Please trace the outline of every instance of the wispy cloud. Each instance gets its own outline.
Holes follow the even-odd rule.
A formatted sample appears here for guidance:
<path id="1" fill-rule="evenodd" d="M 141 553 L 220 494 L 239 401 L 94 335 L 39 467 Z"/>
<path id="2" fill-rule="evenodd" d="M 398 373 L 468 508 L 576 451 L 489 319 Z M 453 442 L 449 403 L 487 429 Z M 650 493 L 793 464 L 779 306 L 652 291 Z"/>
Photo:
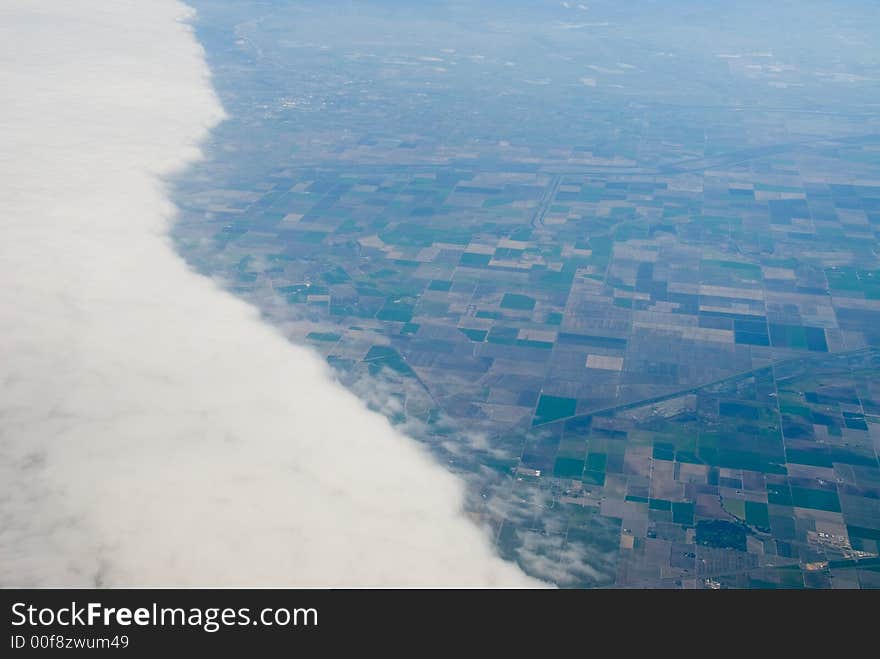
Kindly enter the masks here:
<path id="1" fill-rule="evenodd" d="M 519 559 L 531 573 L 565 586 L 607 583 L 613 574 L 615 553 L 600 553 L 580 543 L 567 543 L 561 535 L 548 535 L 526 531 L 517 534 L 522 543 L 516 552 Z"/>
<path id="2" fill-rule="evenodd" d="M 222 117 L 199 46 L 184 22 L 185 8 L 171 0 L 83 0 L 79 2 L 4 0 L 0 13 L 0 215 L 3 233 L 0 249 L 0 583 L 7 585 L 161 584 L 168 585 L 536 585 L 515 566 L 496 557 L 485 534 L 462 515 L 462 484 L 331 378 L 324 363 L 309 350 L 291 345 L 250 307 L 189 270 L 173 252 L 165 233 L 174 213 L 160 180 L 199 156 L 197 144 Z"/>

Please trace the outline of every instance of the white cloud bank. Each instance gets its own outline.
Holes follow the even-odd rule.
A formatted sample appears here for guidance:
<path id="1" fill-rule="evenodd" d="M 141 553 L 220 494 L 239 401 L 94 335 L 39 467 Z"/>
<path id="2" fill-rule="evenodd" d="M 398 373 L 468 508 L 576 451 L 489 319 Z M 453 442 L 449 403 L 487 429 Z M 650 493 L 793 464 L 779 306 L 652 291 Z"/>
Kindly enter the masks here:
<path id="1" fill-rule="evenodd" d="M 199 46 L 185 23 L 186 9 L 172 0 L 4 0 L 0 6 L 0 462 L 0 585 L 537 585 L 515 566 L 495 556 L 485 534 L 461 514 L 462 485 L 331 378 L 323 362 L 309 351 L 291 345 L 258 317 L 258 312 L 187 269 L 165 235 L 174 213 L 159 179 L 200 155 L 195 145 L 222 116 Z"/>

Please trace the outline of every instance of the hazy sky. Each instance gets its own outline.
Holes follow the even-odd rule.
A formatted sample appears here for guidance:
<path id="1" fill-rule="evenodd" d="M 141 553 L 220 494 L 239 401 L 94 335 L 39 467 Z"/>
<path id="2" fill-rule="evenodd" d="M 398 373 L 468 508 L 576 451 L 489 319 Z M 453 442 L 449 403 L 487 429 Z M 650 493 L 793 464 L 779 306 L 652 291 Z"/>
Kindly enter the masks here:
<path id="1" fill-rule="evenodd" d="M 330 378 L 327 366 L 309 350 L 290 345 L 251 308 L 187 269 L 165 236 L 174 212 L 160 180 L 199 156 L 196 144 L 222 117 L 199 46 L 184 22 L 186 8 L 171 0 L 3 0 L 0 10 L 0 212 L 3 230 L 0 255 L 0 585 L 537 585 L 515 566 L 496 558 L 486 534 L 461 514 L 462 484 Z"/>

